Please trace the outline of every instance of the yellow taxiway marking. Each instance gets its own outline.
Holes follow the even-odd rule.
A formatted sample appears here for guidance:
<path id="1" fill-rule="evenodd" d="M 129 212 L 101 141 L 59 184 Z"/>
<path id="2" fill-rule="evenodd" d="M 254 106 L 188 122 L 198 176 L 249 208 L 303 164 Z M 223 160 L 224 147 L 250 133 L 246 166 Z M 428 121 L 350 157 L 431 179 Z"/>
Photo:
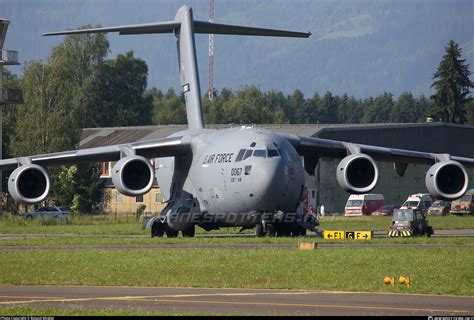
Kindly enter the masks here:
<path id="1" fill-rule="evenodd" d="M 6 298 L 36 298 L 42 300 L 30 300 L 8 301 L 0 301 L 0 305 L 5 304 L 24 304 L 42 302 L 77 302 L 81 301 L 104 300 L 123 300 L 125 301 L 132 300 L 152 301 L 148 299 L 161 298 L 181 298 L 192 297 L 215 296 L 245 296 L 268 295 L 290 295 L 309 294 L 312 292 L 295 292 L 287 293 L 283 292 L 267 293 L 261 292 L 263 293 L 234 293 L 222 294 L 218 293 L 200 294 L 166 295 L 137 296 L 123 296 L 101 297 L 74 298 L 56 297 L 32 297 L 10 296 L 3 296 Z"/>
<path id="2" fill-rule="evenodd" d="M 50 296 L 46 297 L 42 296 L 0 296 L 0 298 L 6 298 L 11 299 L 15 298 L 30 299 L 51 299 L 49 298 L 59 299 L 66 298 L 62 296 Z"/>
<path id="3" fill-rule="evenodd" d="M 247 302 L 225 301 L 218 301 L 196 300 L 176 300 L 172 299 L 168 300 L 162 299 L 155 299 L 156 302 L 169 302 L 186 303 L 209 304 L 220 304 L 247 305 L 273 306 L 292 307 L 301 307 L 324 308 L 337 308 L 360 309 L 367 309 L 371 310 L 375 309 L 380 310 L 389 310 L 406 311 L 439 312 L 464 313 L 471 313 L 471 311 L 463 310 L 432 309 L 414 308 L 388 307 L 362 306 L 349 305 L 327 304 L 309 304 L 287 303 L 261 302 Z"/>
<path id="4" fill-rule="evenodd" d="M 265 296 L 272 295 L 303 295 L 312 294 L 315 292 L 254 292 L 252 293 L 216 293 L 188 294 L 184 294 L 166 295 L 162 295 L 150 297 L 151 298 L 178 298 L 197 297 L 201 297 L 210 296 L 208 297 L 217 296 L 248 296 L 267 295 Z"/>
<path id="5" fill-rule="evenodd" d="M 138 286 L 112 285 L 108 286 L 88 285 L 22 285 L 21 284 L 13 287 L 37 287 L 60 288 L 101 288 L 99 289 L 108 288 L 140 289 L 172 289 L 201 290 L 214 290 L 231 291 L 235 290 L 256 291 L 265 291 L 269 292 L 273 291 L 286 292 L 302 292 L 300 291 L 310 292 L 316 294 L 340 294 L 355 295 L 359 294 L 378 295 L 410 296 L 435 297 L 439 298 L 443 297 L 466 298 L 474 299 L 474 296 L 464 295 L 434 294 L 430 293 L 420 293 L 398 292 L 374 291 L 341 291 L 337 290 L 333 291 L 328 290 L 304 289 L 285 289 L 263 288 L 220 288 L 198 287 L 188 287 L 184 286 L 178 287 L 148 286 Z M 0 288 L 5 287 L 11 287 L 11 285 L 0 285 Z"/>
<path id="6" fill-rule="evenodd" d="M 8 301 L 0 301 L 0 305 L 26 304 L 34 303 L 51 302 L 79 302 L 83 301 L 106 300 L 121 300 L 126 301 L 138 299 L 145 299 L 156 298 L 157 296 L 150 297 L 148 296 L 126 296 L 122 297 L 109 297 L 75 298 L 58 298 L 60 299 L 54 298 L 45 297 L 41 300 L 30 300 Z"/>

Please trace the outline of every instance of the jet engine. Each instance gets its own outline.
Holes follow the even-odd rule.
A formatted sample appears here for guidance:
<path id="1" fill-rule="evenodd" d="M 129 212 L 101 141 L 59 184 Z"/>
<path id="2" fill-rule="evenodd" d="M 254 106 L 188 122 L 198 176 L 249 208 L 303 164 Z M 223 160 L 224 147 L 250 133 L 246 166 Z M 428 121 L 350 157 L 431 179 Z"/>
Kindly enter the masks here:
<path id="1" fill-rule="evenodd" d="M 360 153 L 356 153 L 348 156 L 341 160 L 337 168 L 336 177 L 339 184 L 345 191 L 356 194 L 361 194 L 369 192 L 376 186 L 378 179 L 378 168 L 374 160 L 370 156 Z"/>
<path id="2" fill-rule="evenodd" d="M 154 174 L 153 168 L 148 160 L 141 156 L 134 155 L 132 156 L 128 156 L 123 158 L 114 165 L 112 175 L 112 180 L 114 185 L 120 193 L 129 196 L 135 196 L 147 193 L 151 188 L 153 184 Z"/>
<path id="3" fill-rule="evenodd" d="M 50 190 L 50 179 L 46 170 L 41 166 L 33 164 L 27 164 L 19 167 L 13 171 L 8 180 L 8 190 L 13 199 L 17 202 L 25 204 L 35 204 L 44 200 L 47 196 Z"/>
<path id="4" fill-rule="evenodd" d="M 425 183 L 430 194 L 439 199 L 448 200 L 454 200 L 461 197 L 466 192 L 468 185 L 468 175 L 463 165 L 458 162 L 451 160 L 439 162 L 432 166 L 428 171 L 425 178 Z"/>

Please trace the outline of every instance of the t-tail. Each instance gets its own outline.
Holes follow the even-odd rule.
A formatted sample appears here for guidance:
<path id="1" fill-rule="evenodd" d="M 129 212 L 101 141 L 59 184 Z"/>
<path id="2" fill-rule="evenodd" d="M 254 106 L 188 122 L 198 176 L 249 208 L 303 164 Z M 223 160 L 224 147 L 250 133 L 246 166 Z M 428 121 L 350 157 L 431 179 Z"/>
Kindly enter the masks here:
<path id="1" fill-rule="evenodd" d="M 266 36 L 307 38 L 312 34 L 309 32 L 298 32 L 250 27 L 220 24 L 194 20 L 191 7 L 185 5 L 180 8 L 177 13 L 174 21 L 102 28 L 84 29 L 47 33 L 42 36 L 90 33 L 94 33 L 117 32 L 121 35 L 152 34 L 159 33 L 174 33 L 177 39 L 178 56 L 180 79 L 181 86 L 184 93 L 186 108 L 188 125 L 189 129 L 200 129 L 204 128 L 203 116 L 201 102 L 201 95 L 197 62 L 195 44 L 195 33 L 214 34 L 242 35 L 249 36 Z"/>

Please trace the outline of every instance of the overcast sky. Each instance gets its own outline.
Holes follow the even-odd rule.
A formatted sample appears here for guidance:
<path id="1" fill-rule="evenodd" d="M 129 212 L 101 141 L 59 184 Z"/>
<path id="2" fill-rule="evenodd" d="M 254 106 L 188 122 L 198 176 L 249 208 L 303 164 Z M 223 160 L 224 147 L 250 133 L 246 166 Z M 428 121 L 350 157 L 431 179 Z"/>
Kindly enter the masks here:
<path id="1" fill-rule="evenodd" d="M 339 0 L 335 1 L 301 0 L 215 0 L 216 22 L 313 32 L 311 39 L 289 39 L 225 36 L 215 36 L 215 86 L 236 89 L 248 84 L 258 85 L 262 90 L 281 90 L 289 94 L 295 89 L 302 89 L 307 96 L 329 90 L 337 94 L 347 93 L 361 98 L 389 91 L 397 95 L 404 91 L 429 95 L 432 75 L 443 54 L 444 47 L 450 39 L 457 41 L 463 49 L 463 55 L 471 65 L 474 61 L 474 0 Z M 21 67 L 11 67 L 12 72 L 21 73 L 26 60 L 48 58 L 51 48 L 62 41 L 63 37 L 41 37 L 41 33 L 64 30 L 87 24 L 109 26 L 173 20 L 177 10 L 184 2 L 162 0 L 0 0 L 0 17 L 11 21 L 4 48 L 19 51 Z M 179 88 L 175 40 L 172 35 L 121 36 L 109 34 L 111 57 L 133 49 L 136 56 L 146 61 L 149 67 L 149 87 L 155 86 L 163 90 L 171 86 Z M 207 53 L 208 37 L 199 34 L 196 38 L 201 85 L 203 91 L 207 89 Z M 185 2 L 193 7 L 195 20 L 208 20 L 209 0 L 189 0 Z"/>

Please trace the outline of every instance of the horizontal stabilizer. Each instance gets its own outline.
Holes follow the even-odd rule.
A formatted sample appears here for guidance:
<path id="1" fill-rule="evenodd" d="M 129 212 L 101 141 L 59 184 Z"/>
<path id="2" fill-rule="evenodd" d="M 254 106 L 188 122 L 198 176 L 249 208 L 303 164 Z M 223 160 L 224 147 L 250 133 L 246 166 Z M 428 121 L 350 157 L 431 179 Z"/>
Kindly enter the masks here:
<path id="1" fill-rule="evenodd" d="M 309 32 L 299 32 L 280 30 L 250 27 L 231 25 L 211 23 L 202 21 L 194 21 L 194 33 L 219 34 L 235 35 L 258 36 L 293 37 L 307 38 L 312 34 Z M 174 33 L 179 28 L 181 23 L 178 21 L 173 21 L 169 22 L 153 23 L 101 28 L 80 29 L 57 32 L 44 33 L 43 36 L 76 34 L 93 33 L 118 32 L 122 35 L 143 34 L 168 33 Z"/>
<path id="2" fill-rule="evenodd" d="M 240 35 L 255 36 L 265 36 L 288 37 L 294 37 L 307 38 L 311 36 L 311 32 L 298 32 L 281 30 L 269 29 L 250 27 L 213 23 L 201 21 L 194 21 L 194 29 L 195 33 L 218 34 Z"/>
<path id="3" fill-rule="evenodd" d="M 169 22 L 153 23 L 120 26 L 114 27 L 96 28 L 86 29 L 80 29 L 57 32 L 46 33 L 42 34 L 43 36 L 62 35 L 73 34 L 94 33 L 117 32 L 124 35 L 131 34 L 142 34 L 165 33 L 172 33 L 180 26 L 180 22 L 174 21 Z"/>

